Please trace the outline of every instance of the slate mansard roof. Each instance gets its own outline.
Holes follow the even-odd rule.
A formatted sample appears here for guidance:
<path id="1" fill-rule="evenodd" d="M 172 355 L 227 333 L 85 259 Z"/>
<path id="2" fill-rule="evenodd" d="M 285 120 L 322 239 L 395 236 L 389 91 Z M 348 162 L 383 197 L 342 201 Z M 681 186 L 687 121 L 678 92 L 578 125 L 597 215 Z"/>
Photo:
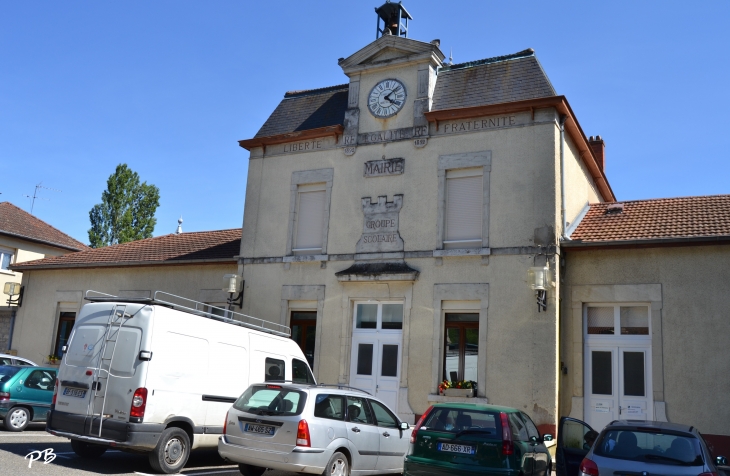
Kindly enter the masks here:
<path id="1" fill-rule="evenodd" d="M 473 106 L 483 106 L 545 97 L 556 96 L 555 91 L 531 48 L 514 54 L 454 65 L 446 65 L 439 70 L 434 91 L 432 111 Z M 347 102 L 349 84 L 345 84 L 312 90 L 287 92 L 280 103 L 255 136 L 257 138 L 279 135 L 331 126 L 343 125 Z"/>
<path id="2" fill-rule="evenodd" d="M 234 229 L 171 234 L 94 249 L 12 265 L 11 269 L 21 271 L 25 270 L 63 268 L 88 268 L 118 266 L 179 264 L 190 264 L 212 262 L 236 262 L 235 256 L 240 252 L 241 228 Z"/>
<path id="3" fill-rule="evenodd" d="M 9 202 L 2 202 L 0 205 L 0 233 L 5 235 L 49 245 L 60 248 L 73 251 L 88 250 L 88 246 L 64 233 L 45 222 L 26 212 Z"/>
<path id="4" fill-rule="evenodd" d="M 596 245 L 633 244 L 680 241 L 697 242 L 708 241 L 712 242 L 730 240 L 730 195 L 715 195 L 628 201 L 615 203 L 601 203 L 591 204 L 589 210 L 571 235 L 569 241 L 562 244 L 569 246 Z"/>

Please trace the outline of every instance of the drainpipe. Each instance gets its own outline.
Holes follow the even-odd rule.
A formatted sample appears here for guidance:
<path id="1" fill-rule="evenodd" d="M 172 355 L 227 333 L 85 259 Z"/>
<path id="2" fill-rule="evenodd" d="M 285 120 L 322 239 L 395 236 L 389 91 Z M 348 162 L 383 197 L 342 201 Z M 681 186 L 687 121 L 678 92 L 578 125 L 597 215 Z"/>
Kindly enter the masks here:
<path id="1" fill-rule="evenodd" d="M 561 186 L 561 239 L 566 241 L 566 216 L 565 193 L 565 175 L 564 140 L 566 115 L 561 115 L 559 123 L 560 135 L 560 164 Z"/>
<path id="2" fill-rule="evenodd" d="M 8 344 L 8 351 L 12 349 L 12 343 L 16 313 L 17 312 L 14 308 L 11 312 L 11 317 L 9 333 Z"/>

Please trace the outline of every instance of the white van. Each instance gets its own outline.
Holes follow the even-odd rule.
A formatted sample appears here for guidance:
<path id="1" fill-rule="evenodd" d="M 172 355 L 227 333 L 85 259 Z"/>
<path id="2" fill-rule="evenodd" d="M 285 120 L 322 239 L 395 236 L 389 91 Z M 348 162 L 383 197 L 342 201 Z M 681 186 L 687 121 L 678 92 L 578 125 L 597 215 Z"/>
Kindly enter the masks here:
<path id="1" fill-rule="evenodd" d="M 47 431 L 55 435 L 70 438 L 73 450 L 82 457 L 98 457 L 111 447 L 123 450 L 148 452 L 151 466 L 157 471 L 167 473 L 177 472 L 185 466 L 191 450 L 204 447 L 215 448 L 222 433 L 227 410 L 251 383 L 281 380 L 305 383 L 315 383 L 305 357 L 297 344 L 289 338 L 290 328 L 158 291 L 150 298 L 125 298 L 89 291 L 85 298 L 92 302 L 84 305 L 76 322 L 60 367 L 52 406 L 47 421 Z"/>

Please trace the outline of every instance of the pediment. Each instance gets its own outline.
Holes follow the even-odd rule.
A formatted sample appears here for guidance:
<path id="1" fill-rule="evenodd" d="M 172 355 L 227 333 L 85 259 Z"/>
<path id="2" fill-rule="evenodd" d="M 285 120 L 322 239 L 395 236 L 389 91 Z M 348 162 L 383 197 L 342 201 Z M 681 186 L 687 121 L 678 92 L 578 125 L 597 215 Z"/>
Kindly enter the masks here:
<path id="1" fill-rule="evenodd" d="M 357 73 L 365 70 L 374 69 L 407 63 L 431 63 L 435 66 L 439 66 L 443 61 L 445 57 L 437 45 L 395 36 L 382 36 L 347 58 L 340 60 L 339 64 L 346 74 Z"/>

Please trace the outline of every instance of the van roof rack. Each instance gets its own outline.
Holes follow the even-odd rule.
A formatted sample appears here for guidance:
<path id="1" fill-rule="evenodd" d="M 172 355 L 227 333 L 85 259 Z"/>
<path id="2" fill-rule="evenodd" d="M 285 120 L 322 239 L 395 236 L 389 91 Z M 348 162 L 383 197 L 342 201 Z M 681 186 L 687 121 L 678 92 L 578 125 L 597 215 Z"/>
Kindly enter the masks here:
<path id="1" fill-rule="evenodd" d="M 91 302 L 119 302 L 149 305 L 159 305 L 207 318 L 280 336 L 291 337 L 291 329 L 287 326 L 229 310 L 162 291 L 155 291 L 152 297 L 121 297 L 93 290 L 86 290 L 85 299 Z"/>

